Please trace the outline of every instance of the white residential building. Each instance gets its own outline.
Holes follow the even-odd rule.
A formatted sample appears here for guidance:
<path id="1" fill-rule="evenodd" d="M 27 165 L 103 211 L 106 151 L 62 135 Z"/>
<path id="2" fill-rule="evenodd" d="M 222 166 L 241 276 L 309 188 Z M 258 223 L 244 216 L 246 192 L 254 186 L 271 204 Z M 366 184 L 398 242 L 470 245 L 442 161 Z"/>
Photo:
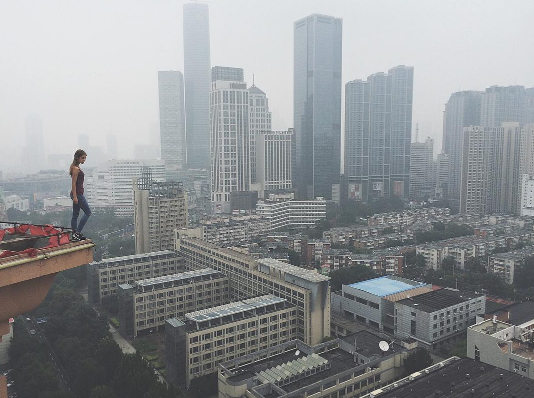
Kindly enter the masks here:
<path id="1" fill-rule="evenodd" d="M 432 179 L 433 163 L 433 152 L 434 140 L 428 137 L 423 143 L 417 142 L 411 144 L 410 173 L 410 198 L 417 199 L 421 198 L 426 195 L 432 195 L 434 188 L 431 183 Z"/>
<path id="2" fill-rule="evenodd" d="M 249 93 L 245 82 L 239 82 L 218 80 L 212 83 L 212 90 L 210 94 L 210 124 L 211 138 L 212 200 L 213 204 L 219 211 L 230 212 L 230 200 L 231 192 L 238 191 L 249 191 L 251 175 L 250 170 L 250 144 L 249 121 Z"/>
<path id="3" fill-rule="evenodd" d="M 248 90 L 249 92 L 249 130 L 251 138 L 250 143 L 251 179 L 252 184 L 257 182 L 256 169 L 257 162 L 256 157 L 256 142 L 255 138 L 258 134 L 272 131 L 271 130 L 271 113 L 269 109 L 268 99 L 263 91 L 253 84 Z"/>
<path id="4" fill-rule="evenodd" d="M 303 200 L 305 201 L 292 200 L 277 202 L 259 201 L 256 208 L 256 212 L 270 222 L 271 230 L 290 227 L 304 228 L 309 227 L 313 227 L 317 221 L 326 218 L 326 199 L 319 197 L 314 200 Z"/>
<path id="5" fill-rule="evenodd" d="M 534 217 L 534 174 L 532 175 L 525 174 L 522 176 L 521 207 L 521 216 L 529 216 Z"/>
<path id="6" fill-rule="evenodd" d="M 166 181 L 165 164 L 163 160 L 109 160 L 104 167 L 94 170 L 93 174 L 86 177 L 86 196 L 92 208 L 110 208 L 114 209 L 116 215 L 129 217 L 133 216 L 134 211 L 133 180 L 141 177 L 144 170 L 148 171 L 151 175 L 152 180 L 156 182 L 162 182 Z"/>
<path id="7" fill-rule="evenodd" d="M 29 209 L 29 199 L 25 199 L 21 197 L 18 195 L 9 195 L 4 197 L 4 204 L 3 206 L 6 211 L 11 208 L 13 208 L 20 211 L 28 211 Z"/>
<path id="8" fill-rule="evenodd" d="M 291 175 L 292 171 L 292 166 L 291 151 L 293 135 L 293 128 L 286 131 L 273 131 L 257 132 L 253 137 L 255 153 L 253 167 L 256 174 L 255 181 L 258 185 L 259 197 L 264 199 L 265 195 L 265 191 L 280 190 L 287 190 L 291 189 L 292 185 Z"/>

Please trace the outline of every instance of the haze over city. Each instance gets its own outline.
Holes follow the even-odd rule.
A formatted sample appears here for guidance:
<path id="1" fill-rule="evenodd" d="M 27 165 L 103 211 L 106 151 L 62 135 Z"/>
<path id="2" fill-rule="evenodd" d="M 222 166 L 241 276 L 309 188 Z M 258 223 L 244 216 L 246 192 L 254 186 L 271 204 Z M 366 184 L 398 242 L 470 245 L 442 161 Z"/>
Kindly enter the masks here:
<path id="1" fill-rule="evenodd" d="M 211 64 L 244 68 L 246 82 L 251 86 L 255 75 L 255 82 L 268 96 L 275 131 L 293 127 L 293 22 L 314 12 L 343 18 L 343 63 L 342 84 L 399 65 L 414 66 L 413 129 L 419 122 L 421 140 L 428 135 L 435 139 L 435 154 L 441 150 L 442 114 L 450 94 L 459 90 L 482 90 L 492 85 L 514 85 L 533 86 L 534 10 L 530 1 L 313 1 L 259 1 L 215 0 L 208 3 L 210 8 Z M 78 134 L 89 135 L 91 145 L 106 145 L 106 134 L 116 134 L 119 145 L 118 157 L 132 157 L 134 144 L 149 144 L 158 129 L 158 70 L 183 70 L 182 8 L 185 1 L 159 0 L 155 1 L 55 1 L 51 2 L 29 1 L 4 3 L 0 15 L 0 46 L 2 53 L 0 70 L 0 168 L 10 172 L 19 165 L 21 147 L 25 145 L 24 127 L 27 116 L 35 113 L 42 119 L 46 152 L 71 154 L 78 146 Z"/>

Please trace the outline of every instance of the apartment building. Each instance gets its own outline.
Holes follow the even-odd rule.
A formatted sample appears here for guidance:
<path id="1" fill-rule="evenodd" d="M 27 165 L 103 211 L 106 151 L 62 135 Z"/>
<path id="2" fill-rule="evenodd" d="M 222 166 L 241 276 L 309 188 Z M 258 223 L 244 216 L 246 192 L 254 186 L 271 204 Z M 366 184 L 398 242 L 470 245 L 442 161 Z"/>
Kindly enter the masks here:
<path id="1" fill-rule="evenodd" d="M 318 220 L 326 219 L 326 200 L 320 196 L 313 200 L 290 200 L 277 202 L 265 201 L 258 201 L 256 209 L 257 214 L 265 218 L 270 224 L 270 230 L 286 228 L 300 228 L 313 227 Z"/>
<path id="2" fill-rule="evenodd" d="M 134 216 L 136 253 L 144 253 L 159 250 L 174 250 L 174 230 L 188 227 L 188 202 L 187 195 L 181 183 L 175 182 L 159 183 L 151 181 L 146 175 L 139 182 L 134 182 L 134 199 L 135 209 Z"/>
<path id="3" fill-rule="evenodd" d="M 175 274 L 184 270 L 184 264 L 183 260 L 177 252 L 167 250 L 142 254 L 111 258 L 88 264 L 87 270 L 88 274 L 88 299 L 90 303 L 96 304 L 100 304 L 103 298 L 108 297 L 117 293 L 118 285 L 127 283 L 131 284 L 139 280 Z"/>
<path id="4" fill-rule="evenodd" d="M 393 334 L 395 325 L 394 318 L 394 303 L 409 297 L 413 297 L 428 292 L 432 290 L 432 285 L 417 282 L 395 276 L 385 276 L 343 286 L 341 292 L 332 293 L 331 297 L 332 305 L 332 311 L 337 314 L 342 315 L 380 330 L 382 330 Z"/>
<path id="5" fill-rule="evenodd" d="M 162 330 L 167 319 L 175 317 L 183 318 L 186 313 L 229 303 L 229 285 L 228 278 L 218 271 L 207 268 L 198 270 L 141 280 L 130 284 L 121 284 L 118 288 L 118 298 L 120 333 L 124 338 L 134 338 L 144 331 L 155 331 Z"/>
<path id="6" fill-rule="evenodd" d="M 219 363 L 248 355 L 256 351 L 294 340 L 297 334 L 297 307 L 291 304 L 287 300 L 271 295 L 257 297 L 243 300 L 186 314 L 183 320 L 175 318 L 166 320 L 167 379 L 172 382 L 188 386 L 194 378 L 216 372 Z"/>
<path id="7" fill-rule="evenodd" d="M 502 278 L 509 284 L 513 284 L 515 272 L 516 268 L 523 264 L 528 257 L 534 257 L 534 246 L 528 246 L 521 249 L 508 252 L 495 254 L 489 256 L 488 259 L 487 272 L 495 274 Z"/>
<path id="8" fill-rule="evenodd" d="M 477 316 L 485 313 L 485 295 L 465 292 L 445 288 L 418 295 L 395 302 L 395 336 L 403 339 L 412 338 L 433 349 L 449 344 L 459 339 L 465 338 L 465 332 L 469 326 L 475 323 Z"/>
<path id="9" fill-rule="evenodd" d="M 330 335 L 330 291 L 329 278 L 316 272 L 298 267 L 268 258 L 258 260 L 249 255 L 232 250 L 218 247 L 212 243 L 193 238 L 182 237 L 177 244 L 178 250 L 184 258 L 186 269 L 191 270 L 209 267 L 221 272 L 229 277 L 231 298 L 240 300 L 256 296 L 260 294 L 270 294 L 285 299 L 297 308 L 297 338 L 308 344 L 317 344 Z"/>
<path id="10" fill-rule="evenodd" d="M 308 345 L 296 340 L 256 352 L 247 356 L 224 362 L 219 365 L 218 386 L 220 398 L 239 398 L 243 397 L 268 398 L 286 398 L 307 397 L 320 398 L 343 397 L 358 397 L 368 392 L 373 391 L 402 377 L 404 361 L 411 350 L 395 343 L 387 353 L 379 349 L 381 338 L 366 331 L 362 331 L 349 336 L 313 346 Z"/>

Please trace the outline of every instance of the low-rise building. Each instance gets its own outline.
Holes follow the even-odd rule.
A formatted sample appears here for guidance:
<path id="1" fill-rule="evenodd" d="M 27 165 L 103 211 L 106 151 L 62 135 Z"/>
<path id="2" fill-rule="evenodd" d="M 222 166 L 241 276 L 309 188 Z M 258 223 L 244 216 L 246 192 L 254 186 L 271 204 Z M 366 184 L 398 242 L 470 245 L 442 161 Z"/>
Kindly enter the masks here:
<path id="1" fill-rule="evenodd" d="M 321 220 L 326 218 L 326 199 L 319 197 L 314 200 L 306 200 L 302 201 L 296 200 L 290 200 L 277 202 L 261 201 L 257 202 L 256 212 L 264 218 L 270 223 L 270 230 L 275 230 L 283 228 L 305 228 L 313 227 L 317 221 Z"/>
<path id="2" fill-rule="evenodd" d="M 216 372 L 220 363 L 242 357 L 262 349 L 275 346 L 295 339 L 297 334 L 297 307 L 291 304 L 287 300 L 270 295 L 265 295 L 257 297 L 186 314 L 183 321 L 176 318 L 168 319 L 166 323 L 166 345 L 167 377 L 169 381 L 183 385 L 189 386 L 192 379 Z"/>
<path id="3" fill-rule="evenodd" d="M 167 319 L 176 317 L 183 318 L 186 313 L 229 303 L 229 285 L 228 278 L 219 272 L 207 268 L 202 270 L 191 271 L 137 281 L 132 284 L 122 284 L 118 286 L 119 330 L 122 336 L 128 338 L 136 337 L 141 331 L 157 331 L 163 328 Z"/>
<path id="4" fill-rule="evenodd" d="M 53 208 L 71 208 L 73 202 L 71 198 L 67 196 L 55 196 L 57 197 L 45 198 L 43 200 L 43 206 L 45 210 L 47 210 Z"/>
<path id="5" fill-rule="evenodd" d="M 468 328 L 467 333 L 467 355 L 468 357 L 487 364 L 516 373 L 534 380 L 534 313 L 531 320 L 519 325 L 514 325 L 497 320 L 496 316 L 492 319 L 486 320 Z"/>
<path id="6" fill-rule="evenodd" d="M 525 260 L 530 257 L 534 257 L 534 245 L 532 246 L 528 246 L 521 249 L 503 253 L 494 254 L 489 256 L 487 268 L 488 273 L 492 273 L 497 275 L 507 282 L 509 284 L 513 284 L 515 272 L 518 266 L 524 264 Z"/>
<path id="7" fill-rule="evenodd" d="M 394 333 L 395 322 L 394 321 L 394 302 L 432 291 L 432 286 L 427 284 L 417 282 L 395 276 L 385 276 L 347 285 L 342 285 L 342 292 L 331 293 L 331 307 L 333 312 L 347 317 L 351 319 L 390 333 Z"/>
<path id="8" fill-rule="evenodd" d="M 137 281 L 150 278 L 175 274 L 184 270 L 184 265 L 183 260 L 177 252 L 171 251 L 161 251 L 156 252 L 105 259 L 101 261 L 90 263 L 87 268 L 88 276 L 88 299 L 91 304 L 100 304 L 103 298 L 108 297 L 117 293 L 118 284 L 132 284 Z"/>
<path id="9" fill-rule="evenodd" d="M 307 345 L 298 340 L 292 341 L 268 348 L 249 355 L 219 364 L 218 382 L 220 398 L 239 398 L 243 397 L 266 398 L 285 398 L 308 397 L 318 398 L 333 397 L 357 397 L 368 392 L 373 391 L 400 378 L 404 371 L 403 365 L 409 351 L 401 345 L 396 344 L 386 353 L 379 348 L 381 338 L 368 332 L 360 332 L 353 335 L 313 346 Z"/>
<path id="10" fill-rule="evenodd" d="M 467 327 L 475 323 L 477 316 L 485 313 L 485 295 L 468 293 L 450 289 L 438 289 L 430 292 L 414 296 L 395 302 L 395 336 L 403 339 L 412 338 L 433 349 L 453 342 L 460 338 L 464 338 Z"/>

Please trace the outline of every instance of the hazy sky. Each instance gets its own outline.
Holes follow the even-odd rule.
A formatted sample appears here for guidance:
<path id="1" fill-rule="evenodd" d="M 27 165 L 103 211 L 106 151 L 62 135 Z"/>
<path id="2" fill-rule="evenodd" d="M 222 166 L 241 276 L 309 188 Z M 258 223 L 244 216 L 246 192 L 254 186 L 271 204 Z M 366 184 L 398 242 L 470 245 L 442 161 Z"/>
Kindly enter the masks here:
<path id="1" fill-rule="evenodd" d="M 285 129 L 292 126 L 293 22 L 312 13 L 321 13 L 343 18 L 343 84 L 401 64 L 414 66 L 414 100 L 413 121 L 421 124 L 420 139 L 430 134 L 437 141 L 436 148 L 441 149 L 442 115 L 444 104 L 453 91 L 516 84 L 534 87 L 534 2 L 530 0 L 283 0 L 210 0 L 211 64 L 244 68 L 247 82 L 252 84 L 252 73 L 256 75 L 256 85 L 266 92 L 270 101 L 274 129 Z M 182 0 L 1 0 L 0 11 L 0 170 L 12 163 L 11 154 L 18 161 L 17 149 L 25 144 L 24 120 L 31 113 L 37 113 L 43 121 L 47 153 L 73 153 L 77 146 L 77 134 L 89 134 L 93 145 L 105 145 L 107 133 L 118 136 L 120 156 L 131 156 L 133 144 L 149 143 L 150 124 L 158 119 L 157 70 L 183 70 Z"/>

